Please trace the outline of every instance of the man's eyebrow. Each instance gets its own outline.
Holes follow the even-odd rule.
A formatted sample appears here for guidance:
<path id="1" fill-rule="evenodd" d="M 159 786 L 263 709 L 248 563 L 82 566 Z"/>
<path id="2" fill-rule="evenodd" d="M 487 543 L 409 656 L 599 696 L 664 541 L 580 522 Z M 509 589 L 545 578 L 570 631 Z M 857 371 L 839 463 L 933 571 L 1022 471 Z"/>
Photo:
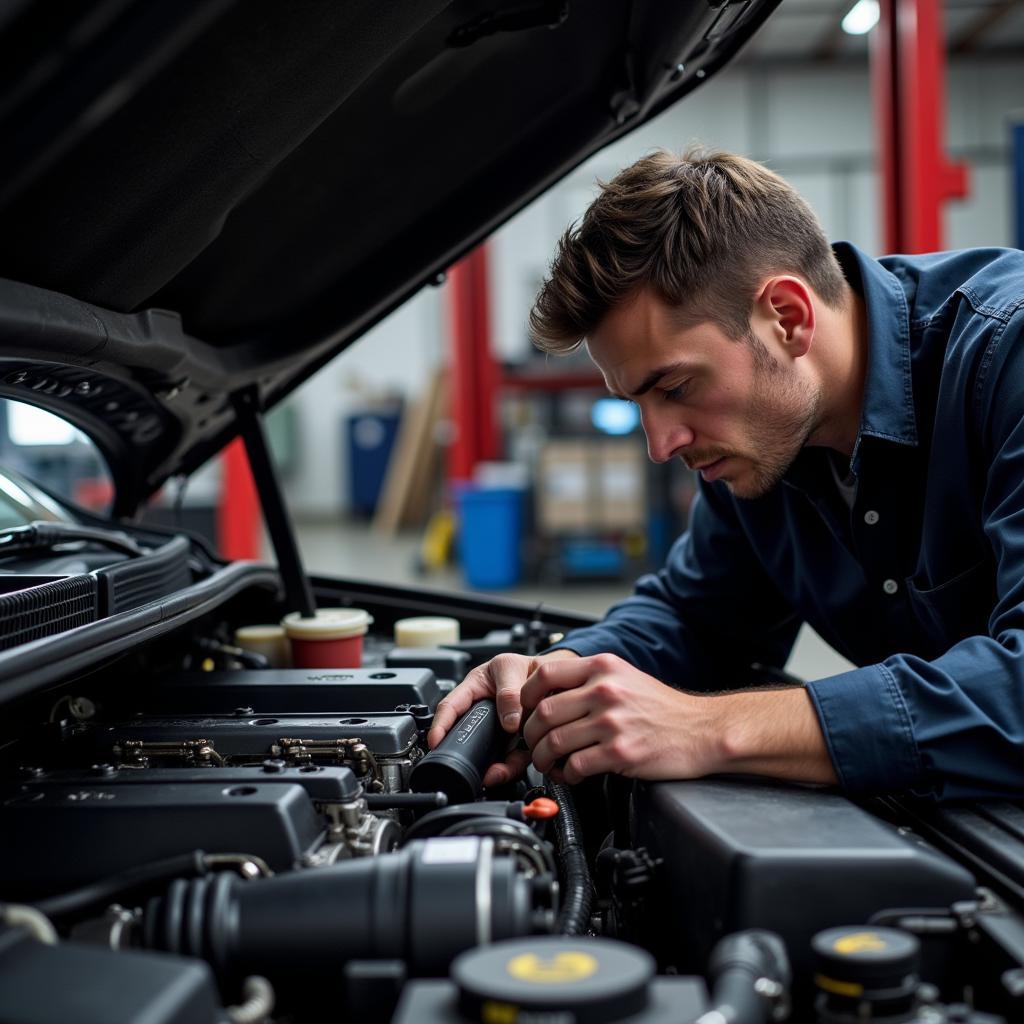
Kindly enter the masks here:
<path id="1" fill-rule="evenodd" d="M 685 362 L 677 362 L 657 368 L 649 373 L 637 388 L 631 392 L 628 397 L 611 391 L 612 396 L 624 400 L 641 396 L 646 393 L 658 384 L 662 378 L 678 371 L 693 372 L 692 364 Z"/>

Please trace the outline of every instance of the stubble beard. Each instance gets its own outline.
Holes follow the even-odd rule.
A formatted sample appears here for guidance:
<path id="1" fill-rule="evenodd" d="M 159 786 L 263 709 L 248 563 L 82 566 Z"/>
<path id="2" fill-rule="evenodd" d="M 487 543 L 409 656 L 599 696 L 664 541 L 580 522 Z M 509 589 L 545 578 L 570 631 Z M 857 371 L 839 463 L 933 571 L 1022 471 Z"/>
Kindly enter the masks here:
<path id="1" fill-rule="evenodd" d="M 818 425 L 822 396 L 808 382 L 785 376 L 776 363 L 775 368 L 760 371 L 747 419 L 747 434 L 752 439 L 749 474 L 727 482 L 734 496 L 744 499 L 756 499 L 764 496 L 778 485 Z"/>
<path id="2" fill-rule="evenodd" d="M 752 349 L 755 383 L 749 407 L 743 421 L 749 444 L 745 451 L 717 447 L 691 453 L 683 460 L 689 469 L 706 465 L 723 458 L 736 458 L 749 465 L 748 473 L 722 481 L 737 498 L 748 500 L 764 497 L 778 485 L 820 423 L 822 399 L 820 391 L 807 382 L 789 374 L 757 336 L 751 332 L 742 340 Z"/>
<path id="3" fill-rule="evenodd" d="M 749 463 L 749 472 L 723 481 L 737 498 L 751 500 L 763 497 L 778 485 L 818 425 L 822 401 L 821 392 L 808 382 L 788 373 L 756 335 L 751 331 L 743 341 L 752 349 L 755 384 L 745 421 L 746 433 L 750 441 L 748 452 L 722 453 L 735 456 Z"/>

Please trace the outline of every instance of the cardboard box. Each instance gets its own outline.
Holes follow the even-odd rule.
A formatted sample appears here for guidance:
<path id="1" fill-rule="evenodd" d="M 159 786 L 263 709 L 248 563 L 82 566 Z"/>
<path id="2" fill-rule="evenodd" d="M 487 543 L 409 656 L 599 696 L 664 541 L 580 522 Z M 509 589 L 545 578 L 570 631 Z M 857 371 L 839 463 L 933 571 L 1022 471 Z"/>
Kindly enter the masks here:
<path id="1" fill-rule="evenodd" d="M 647 515 L 646 500 L 646 452 L 634 439 L 601 441 L 596 448 L 595 481 L 596 485 L 595 506 L 598 528 L 613 531 L 645 528 Z"/>
<path id="2" fill-rule="evenodd" d="M 539 461 L 536 494 L 538 530 L 544 534 L 620 532 L 625 530 L 644 529 L 646 522 L 646 453 L 636 439 L 607 440 L 601 437 L 583 440 L 551 441 L 542 449 Z"/>
<path id="3" fill-rule="evenodd" d="M 591 445 L 585 441 L 551 441 L 545 445 L 540 454 L 536 494 L 537 524 L 542 533 L 578 532 L 591 529 L 591 502 L 592 498 Z"/>

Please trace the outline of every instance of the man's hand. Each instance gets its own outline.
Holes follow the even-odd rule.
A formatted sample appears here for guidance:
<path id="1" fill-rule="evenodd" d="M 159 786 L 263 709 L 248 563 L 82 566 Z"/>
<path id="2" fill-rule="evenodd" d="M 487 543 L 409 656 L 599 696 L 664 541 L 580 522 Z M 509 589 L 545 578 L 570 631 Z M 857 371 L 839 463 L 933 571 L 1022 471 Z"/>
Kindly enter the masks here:
<path id="1" fill-rule="evenodd" d="M 807 692 L 801 688 L 749 691 L 708 697 L 674 690 L 614 655 L 603 654 L 567 662 L 548 662 L 535 666 L 520 695 L 523 710 L 531 714 L 523 731 L 537 769 L 574 784 L 591 775 L 609 772 L 642 779 L 688 779 L 719 772 L 749 772 L 808 782 L 835 782 L 835 777 L 817 718 Z"/>
<path id="2" fill-rule="evenodd" d="M 712 723 L 701 700 L 671 688 L 610 653 L 564 662 L 537 666 L 521 691 L 522 707 L 530 713 L 524 732 L 536 769 L 574 784 L 588 776 L 609 772 L 637 778 L 660 779 L 692 778 L 714 771 L 717 763 L 712 747 Z"/>
<path id="3" fill-rule="evenodd" d="M 535 657 L 529 657 L 510 653 L 499 655 L 469 672 L 465 678 L 437 707 L 432 726 L 428 734 L 428 745 L 432 748 L 436 747 L 455 723 L 477 700 L 494 698 L 503 729 L 512 735 L 518 731 L 522 714 L 520 692 L 528 677 L 543 664 L 564 659 L 578 660 L 578 656 L 572 651 L 561 649 Z M 511 751 L 504 762 L 490 766 L 483 780 L 485 786 L 499 785 L 513 780 L 523 773 L 530 760 L 528 751 Z"/>

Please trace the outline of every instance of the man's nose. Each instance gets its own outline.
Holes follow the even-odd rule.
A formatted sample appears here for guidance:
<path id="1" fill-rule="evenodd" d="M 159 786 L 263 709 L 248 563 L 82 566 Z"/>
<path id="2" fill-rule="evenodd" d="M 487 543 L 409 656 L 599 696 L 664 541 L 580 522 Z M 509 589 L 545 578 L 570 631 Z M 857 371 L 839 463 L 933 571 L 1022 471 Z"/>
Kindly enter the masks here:
<path id="1" fill-rule="evenodd" d="M 680 450 L 691 446 L 694 441 L 694 432 L 690 427 L 668 416 L 660 416 L 656 413 L 642 410 L 641 421 L 647 439 L 649 458 L 656 463 L 665 463 L 677 454 L 681 454 Z"/>

